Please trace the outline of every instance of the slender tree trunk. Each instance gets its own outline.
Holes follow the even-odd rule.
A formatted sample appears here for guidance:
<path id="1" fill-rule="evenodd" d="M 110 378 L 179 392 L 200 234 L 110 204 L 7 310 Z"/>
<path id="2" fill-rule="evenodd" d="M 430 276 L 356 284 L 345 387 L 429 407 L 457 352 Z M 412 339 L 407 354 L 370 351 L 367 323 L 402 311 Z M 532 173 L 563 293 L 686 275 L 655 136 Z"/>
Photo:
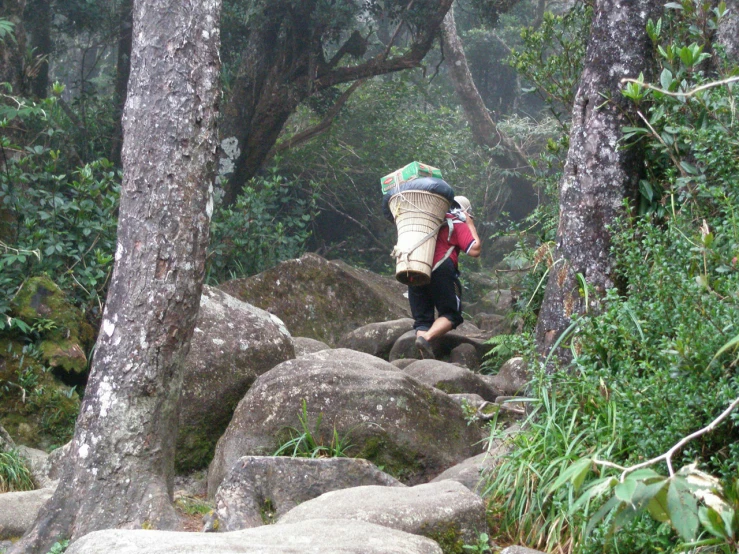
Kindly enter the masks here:
<path id="1" fill-rule="evenodd" d="M 620 79 L 627 77 L 637 77 L 641 71 L 649 76 L 652 65 L 652 46 L 645 32 L 646 20 L 659 18 L 661 4 L 655 0 L 596 0 L 594 19 L 579 88 L 574 102 L 569 150 L 560 189 L 560 214 L 555 255 L 537 325 L 537 344 L 542 352 L 547 353 L 561 334 L 570 325 L 572 316 L 599 309 L 600 300 L 607 289 L 614 287 L 610 226 L 623 212 L 623 200 L 635 196 L 643 169 L 642 151 L 635 147 L 625 149 L 621 148 L 622 127 L 637 121 L 634 106 L 620 94 Z M 585 306 L 585 295 L 581 293 L 581 277 L 593 291 L 588 295 L 590 306 Z M 560 349 L 557 353 L 561 359 L 567 359 L 569 350 Z"/>
<path id="2" fill-rule="evenodd" d="M 510 138 L 498 128 L 486 106 L 475 84 L 467 62 L 463 46 L 457 32 L 453 6 L 447 13 L 442 24 L 442 36 L 445 60 L 451 80 L 464 111 L 474 139 L 478 145 L 491 149 L 491 157 L 500 168 L 519 172 L 518 176 L 512 174 L 507 177 L 505 183 L 511 192 L 506 210 L 515 218 L 521 218 L 536 207 L 537 197 L 531 182 L 526 176 L 531 170 L 526 156 Z"/>
<path id="3" fill-rule="evenodd" d="M 48 90 L 49 72 L 48 59 L 52 52 L 51 27 L 51 5 L 50 0 L 29 0 L 25 12 L 26 16 L 24 25 L 27 32 L 30 36 L 30 44 L 35 58 L 44 58 L 37 62 L 36 73 L 32 78 L 30 86 L 32 94 L 37 98 L 46 98 Z"/>
<path id="4" fill-rule="evenodd" d="M 57 490 L 38 516 L 34 526 L 12 550 L 17 553 L 45 553 L 58 538 L 76 538 L 95 530 L 107 528 L 175 528 L 179 522 L 171 502 L 178 402 L 182 378 L 182 364 L 188 350 L 199 305 L 209 231 L 217 138 L 215 125 L 219 83 L 219 32 L 220 0 L 136 0 L 134 12 L 134 40 L 130 86 L 124 117 L 123 181 L 115 265 L 89 381 L 67 463 Z"/>
<path id="5" fill-rule="evenodd" d="M 0 43 L 0 83 L 8 83 L 12 86 L 12 94 L 25 94 L 24 65 L 24 56 L 26 45 L 26 39 L 23 21 L 23 17 L 26 0 L 0 0 L 0 17 L 9 21 L 14 25 L 14 41 L 8 38 Z"/>
<path id="6" fill-rule="evenodd" d="M 133 0 L 123 0 L 120 5 L 119 12 L 119 31 L 114 99 L 115 103 L 115 122 L 110 159 L 115 165 L 120 165 L 123 140 L 122 116 L 125 103 L 131 64 L 132 35 L 133 19 Z"/>

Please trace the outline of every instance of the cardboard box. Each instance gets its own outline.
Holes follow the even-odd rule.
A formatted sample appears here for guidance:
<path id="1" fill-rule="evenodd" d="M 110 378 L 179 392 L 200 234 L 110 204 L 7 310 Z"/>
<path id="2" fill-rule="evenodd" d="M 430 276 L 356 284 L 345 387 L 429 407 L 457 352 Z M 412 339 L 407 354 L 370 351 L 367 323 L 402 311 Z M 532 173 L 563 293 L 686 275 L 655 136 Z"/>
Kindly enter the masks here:
<path id="1" fill-rule="evenodd" d="M 412 162 L 404 167 L 395 171 L 388 175 L 384 176 L 381 180 L 381 185 L 382 193 L 385 194 L 393 188 L 407 181 L 420 177 L 433 177 L 441 179 L 442 175 L 439 169 L 420 162 Z"/>

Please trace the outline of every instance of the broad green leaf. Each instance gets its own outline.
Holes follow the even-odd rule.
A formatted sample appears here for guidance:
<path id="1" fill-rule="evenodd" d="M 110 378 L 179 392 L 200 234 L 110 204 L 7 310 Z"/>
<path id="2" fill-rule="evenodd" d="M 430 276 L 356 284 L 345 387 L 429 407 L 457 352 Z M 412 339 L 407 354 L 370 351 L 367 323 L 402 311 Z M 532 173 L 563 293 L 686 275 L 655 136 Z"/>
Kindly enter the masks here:
<path id="1" fill-rule="evenodd" d="M 667 506 L 672 526 L 678 533 L 683 540 L 694 540 L 699 527 L 697 499 L 693 496 L 686 480 L 683 476 L 676 475 L 671 478 L 667 494 Z"/>
<path id="2" fill-rule="evenodd" d="M 637 480 L 631 479 L 629 475 L 625 480 L 615 487 L 614 492 L 615 496 L 624 502 L 631 504 L 633 495 L 636 490 L 637 486 Z"/>
<path id="3" fill-rule="evenodd" d="M 605 477 L 590 484 L 583 494 L 580 496 L 572 506 L 571 511 L 573 513 L 592 499 L 600 496 L 610 490 L 618 484 L 618 480 L 614 477 Z"/>
<path id="4" fill-rule="evenodd" d="M 662 88 L 669 91 L 671 85 L 673 80 L 673 75 L 670 70 L 665 68 L 662 72 L 660 76 L 660 81 Z"/>
<path id="5" fill-rule="evenodd" d="M 595 527 L 603 520 L 605 516 L 622 503 L 620 501 L 616 496 L 613 496 L 593 515 L 589 521 L 585 531 L 586 535 L 590 534 Z"/>
<path id="6" fill-rule="evenodd" d="M 655 494 L 647 504 L 647 509 L 652 518 L 663 523 L 670 520 L 667 502 L 667 486 L 662 486 L 657 494 Z"/>
<path id="7" fill-rule="evenodd" d="M 700 507 L 698 513 L 698 518 L 705 529 L 714 536 L 725 539 L 729 537 L 726 531 L 725 523 L 720 515 L 714 510 L 712 508 Z"/>

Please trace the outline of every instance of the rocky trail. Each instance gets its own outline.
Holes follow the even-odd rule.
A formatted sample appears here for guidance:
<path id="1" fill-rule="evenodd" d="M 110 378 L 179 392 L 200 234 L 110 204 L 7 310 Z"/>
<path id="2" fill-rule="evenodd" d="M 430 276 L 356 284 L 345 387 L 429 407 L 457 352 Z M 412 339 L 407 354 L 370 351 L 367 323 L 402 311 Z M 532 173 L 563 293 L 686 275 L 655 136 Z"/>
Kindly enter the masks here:
<path id="1" fill-rule="evenodd" d="M 403 553 L 462 553 L 464 544 L 475 545 L 490 529 L 481 484 L 507 446 L 505 440 L 490 441 L 487 421 L 494 417 L 514 434 L 524 410 L 514 399 L 526 386 L 526 372 L 520 359 L 509 360 L 494 377 L 478 373 L 491 336 L 512 331 L 504 316 L 512 301 L 509 291 L 490 291 L 465 309 L 472 318 L 433 346 L 437 360 L 418 360 L 404 286 L 390 279 L 309 254 L 254 277 L 205 288 L 189 357 L 181 403 L 174 494 L 183 521 L 179 530 L 107 530 L 89 534 L 69 546 L 66 553 L 276 553 L 280 552 Z M 37 448 L 18 445 L 0 426 L 0 451 L 17 446 L 29 460 L 39 490 L 0 494 L 0 553 L 29 527 L 41 505 L 51 496 L 68 445 L 48 454 Z M 524 554 L 532 550 L 510 545 L 504 553 Z"/>

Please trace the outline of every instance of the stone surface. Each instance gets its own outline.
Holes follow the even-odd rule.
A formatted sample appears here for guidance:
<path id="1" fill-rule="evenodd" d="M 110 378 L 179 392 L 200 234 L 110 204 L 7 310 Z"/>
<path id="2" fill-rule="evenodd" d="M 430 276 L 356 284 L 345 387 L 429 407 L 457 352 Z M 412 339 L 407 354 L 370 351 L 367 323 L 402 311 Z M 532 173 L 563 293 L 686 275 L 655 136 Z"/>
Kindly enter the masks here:
<path id="1" fill-rule="evenodd" d="M 317 497 L 329 491 L 366 485 L 397 486 L 404 487 L 402 483 L 381 471 L 368 461 L 360 459 L 340 458 L 243 457 L 239 460 L 221 484 L 215 497 L 215 509 L 207 530 L 230 531 L 259 526 L 273 522 L 299 504 Z"/>
<path id="2" fill-rule="evenodd" d="M 525 361 L 520 357 L 514 357 L 505 362 L 500 368 L 497 374 L 493 376 L 482 376 L 485 381 L 493 388 L 499 390 L 501 395 L 510 396 L 520 395 L 524 393 L 530 377 Z"/>
<path id="3" fill-rule="evenodd" d="M 405 483 L 422 482 L 465 458 L 478 453 L 479 432 L 466 424 L 461 408 L 445 394 L 421 383 L 390 364 L 374 356 L 345 349 L 335 349 L 316 353 L 283 363 L 259 377 L 237 408 L 228 429 L 218 442 L 214 459 L 209 468 L 208 495 L 214 495 L 218 486 L 240 457 L 247 455 L 271 455 L 289 436 L 287 428 L 300 428 L 299 414 L 304 400 L 307 413 L 307 424 L 312 431 L 320 418 L 321 424 L 315 433 L 328 444 L 334 431 L 354 446 L 347 452 L 350 456 L 368 459 Z"/>
<path id="4" fill-rule="evenodd" d="M 545 554 L 544 552 L 520 546 L 509 546 L 501 551 L 501 554 Z"/>
<path id="5" fill-rule="evenodd" d="M 273 313 L 283 320 L 293 335 L 313 338 L 334 346 L 345 333 L 372 322 L 391 320 L 410 316 L 408 300 L 402 296 L 408 289 L 396 281 L 365 270 L 354 268 L 342 262 L 332 262 L 310 253 L 300 258 L 283 262 L 268 271 L 249 278 L 230 281 L 220 285 L 220 289 L 240 299 Z"/>
<path id="6" fill-rule="evenodd" d="M 451 350 L 449 358 L 449 363 L 458 364 L 470 370 L 476 370 L 480 368 L 481 360 L 476 348 L 471 344 L 467 343 L 463 343 Z"/>
<path id="7" fill-rule="evenodd" d="M 484 478 L 488 476 L 500 462 L 503 456 L 510 451 L 510 443 L 504 439 L 495 439 L 488 444 L 487 451 L 467 459 L 443 472 L 430 482 L 434 483 L 450 480 L 460 483 L 473 492 L 480 495 L 484 493 L 486 484 Z M 520 425 L 514 424 L 506 430 L 505 435 L 512 435 L 520 430 Z"/>
<path id="8" fill-rule="evenodd" d="M 306 337 L 293 337 L 293 342 L 296 358 L 319 351 L 330 349 L 328 345 L 321 341 Z"/>
<path id="9" fill-rule="evenodd" d="M 48 488 L 29 491 L 4 493 L 0 495 L 0 535 L 0 539 L 7 539 L 20 537 L 31 527 L 42 505 L 52 496 L 54 489 Z"/>
<path id="10" fill-rule="evenodd" d="M 400 369 L 404 369 L 410 365 L 418 360 L 418 358 L 403 358 L 397 359 L 389 363 Z"/>
<path id="11" fill-rule="evenodd" d="M 470 323 L 465 322 L 456 329 L 432 341 L 432 345 L 436 359 L 447 361 L 452 350 L 461 344 L 467 343 L 473 345 L 481 360 L 491 347 L 484 343 L 493 336 L 490 332 L 485 332 Z M 394 344 L 389 355 L 389 361 L 406 358 L 419 358 L 415 343 L 415 331 L 409 331 L 401 336 Z"/>
<path id="12" fill-rule="evenodd" d="M 481 300 L 466 307 L 466 311 L 473 316 L 480 313 L 484 313 L 501 315 L 505 315 L 512 310 L 515 299 L 511 291 L 507 289 L 501 290 L 493 290 L 484 295 Z"/>
<path id="13" fill-rule="evenodd" d="M 237 404 L 257 377 L 281 362 L 295 357 L 292 339 L 287 330 L 279 319 L 265 311 L 240 301 L 217 289 L 204 286 L 198 316 L 190 350 L 185 362 L 185 372 L 180 403 L 180 422 L 177 445 L 176 465 L 180 471 L 204 468 L 210 460 L 217 440 L 227 426 Z"/>
<path id="14" fill-rule="evenodd" d="M 67 554 L 279 554 L 442 554 L 441 548 L 433 540 L 367 522 L 338 519 L 334 520 L 319 520 L 280 526 L 272 525 L 227 533 L 195 533 L 137 530 L 108 530 L 91 533 L 74 542 L 67 550 Z"/>
<path id="15" fill-rule="evenodd" d="M 366 353 L 388 360 L 390 352 L 397 339 L 409 331 L 413 329 L 413 319 L 407 318 L 383 322 L 372 323 L 349 332 L 343 336 L 339 341 L 338 346 Z"/>
<path id="16" fill-rule="evenodd" d="M 483 331 L 489 331 L 493 336 L 501 334 L 509 334 L 514 331 L 514 327 L 507 317 L 502 315 L 497 314 L 479 313 L 472 318 L 472 322 Z"/>
<path id="17" fill-rule="evenodd" d="M 48 465 L 47 461 L 49 456 L 45 451 L 21 445 L 17 449 L 18 453 L 26 460 L 26 467 L 28 468 L 37 487 L 43 488 L 52 486 L 52 481 L 48 478 L 47 469 Z"/>
<path id="18" fill-rule="evenodd" d="M 317 519 L 328 519 L 339 518 L 360 520 L 432 538 L 438 542 L 457 543 L 461 541 L 459 545 L 476 541 L 479 534 L 486 531 L 485 507 L 481 498 L 459 483 L 452 481 L 424 484 L 408 488 L 368 486 L 333 491 L 299 505 L 286 514 L 277 522 L 277 526 Z M 449 551 L 449 544 L 441 544 L 445 551 Z"/>
<path id="19" fill-rule="evenodd" d="M 31 326 L 42 319 L 54 323 L 44 335 L 44 339 L 37 345 L 46 364 L 51 367 L 58 368 L 71 373 L 83 373 L 87 368 L 87 358 L 85 354 L 93 344 L 94 330 L 86 321 L 82 312 L 68 301 L 64 293 L 52 280 L 45 276 L 28 278 L 12 300 L 13 315 Z"/>
<path id="20" fill-rule="evenodd" d="M 6 452 L 10 450 L 15 448 L 15 444 L 12 438 L 4 428 L 0 424 L 0 452 Z"/>
<path id="21" fill-rule="evenodd" d="M 494 401 L 496 397 L 500 395 L 500 391 L 495 389 L 477 374 L 468 369 L 438 360 L 419 360 L 405 368 L 404 372 L 423 383 L 436 388 L 448 394 L 456 394 L 467 393 L 476 394 L 488 401 Z"/>

